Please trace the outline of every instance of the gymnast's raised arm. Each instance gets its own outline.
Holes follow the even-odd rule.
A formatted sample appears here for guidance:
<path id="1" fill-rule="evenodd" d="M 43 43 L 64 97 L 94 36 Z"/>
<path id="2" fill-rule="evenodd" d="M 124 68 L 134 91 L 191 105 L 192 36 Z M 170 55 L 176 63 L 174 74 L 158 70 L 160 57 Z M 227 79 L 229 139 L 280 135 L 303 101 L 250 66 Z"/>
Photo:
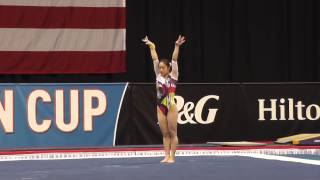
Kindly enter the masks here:
<path id="1" fill-rule="evenodd" d="M 171 71 L 172 77 L 176 80 L 178 80 L 179 73 L 178 70 L 178 63 L 177 63 L 179 52 L 180 47 L 185 41 L 185 37 L 180 35 L 179 36 L 176 42 L 175 41 L 175 46 L 172 56 L 172 73 Z"/>
<path id="2" fill-rule="evenodd" d="M 155 74 L 158 75 L 159 73 L 158 67 L 159 61 L 158 56 L 156 51 L 156 47 L 154 43 L 149 40 L 147 36 L 142 40 L 147 46 L 148 44 L 149 50 L 150 48 L 151 57 L 153 61 Z"/>

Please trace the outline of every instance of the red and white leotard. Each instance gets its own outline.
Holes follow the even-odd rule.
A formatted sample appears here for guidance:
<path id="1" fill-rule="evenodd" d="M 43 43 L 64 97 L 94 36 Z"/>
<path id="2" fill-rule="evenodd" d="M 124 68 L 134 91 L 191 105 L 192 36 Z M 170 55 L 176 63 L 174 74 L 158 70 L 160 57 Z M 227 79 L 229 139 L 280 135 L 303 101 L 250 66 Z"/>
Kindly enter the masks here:
<path id="1" fill-rule="evenodd" d="M 177 61 L 172 60 L 171 62 L 171 66 L 172 70 L 167 78 L 163 77 L 159 72 L 159 60 L 155 60 L 154 62 L 153 60 L 155 75 L 156 73 L 156 79 L 157 99 L 157 104 L 161 111 L 166 115 L 173 104 L 175 104 L 174 98 L 176 90 L 176 83 L 178 80 L 178 66 Z"/>

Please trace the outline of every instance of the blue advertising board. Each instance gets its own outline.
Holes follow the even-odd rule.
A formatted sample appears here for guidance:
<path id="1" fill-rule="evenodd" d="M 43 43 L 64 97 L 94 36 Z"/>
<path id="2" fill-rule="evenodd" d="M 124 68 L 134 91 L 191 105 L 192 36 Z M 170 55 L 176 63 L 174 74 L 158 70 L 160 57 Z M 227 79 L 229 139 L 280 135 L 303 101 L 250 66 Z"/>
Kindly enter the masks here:
<path id="1" fill-rule="evenodd" d="M 115 138 L 116 128 L 122 101 L 128 83 L 93 83 L 91 84 L 0 84 L 0 149 L 35 148 L 74 148 L 79 147 L 83 148 L 90 147 L 113 146 L 115 142 Z"/>

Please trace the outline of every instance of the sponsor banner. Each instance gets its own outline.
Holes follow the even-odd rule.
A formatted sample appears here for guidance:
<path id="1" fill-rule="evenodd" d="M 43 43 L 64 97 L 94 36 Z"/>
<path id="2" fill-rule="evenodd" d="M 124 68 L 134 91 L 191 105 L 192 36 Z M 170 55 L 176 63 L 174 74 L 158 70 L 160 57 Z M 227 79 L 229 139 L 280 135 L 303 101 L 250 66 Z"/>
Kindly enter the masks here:
<path id="1" fill-rule="evenodd" d="M 99 83 L 93 84 L 0 84 L 0 145 L 1 149 L 32 148 L 78 148 L 99 147 L 117 145 L 134 145 L 161 144 L 163 139 L 157 122 L 156 101 L 156 89 L 154 84 L 120 83 L 111 84 Z M 178 84 L 177 92 L 175 97 L 178 111 L 178 134 L 180 143 L 204 143 L 210 141 L 260 141 L 273 140 L 277 138 L 302 133 L 320 133 L 320 84 L 235 84 Z"/>
<path id="2" fill-rule="evenodd" d="M 114 145 L 117 121 L 122 100 L 127 84 L 125 83 L 118 83 L 116 84 L 0 84 L 0 145 L 1 149 L 12 148 L 62 148 L 85 147 L 110 146 Z"/>
<path id="3" fill-rule="evenodd" d="M 245 107 L 248 113 L 248 118 L 252 128 L 250 132 L 252 134 L 248 137 L 255 137 L 255 139 L 271 139 L 302 133 L 320 133 L 320 83 L 302 83 L 298 84 L 290 83 L 285 84 L 245 84 L 241 86 Z"/>
<path id="4" fill-rule="evenodd" d="M 247 140 L 251 141 L 255 140 L 259 141 L 274 140 L 277 138 L 302 133 L 320 133 L 320 84 L 243 84 L 235 83 L 233 84 L 178 84 L 177 88 L 176 99 L 178 111 L 178 134 L 180 143 L 204 143 L 210 141 L 238 141 Z M 130 84 L 130 90 L 126 94 L 125 103 L 121 110 L 117 140 L 117 144 L 158 144 L 162 143 L 161 133 L 157 123 L 156 110 L 156 90 L 154 84 Z"/>

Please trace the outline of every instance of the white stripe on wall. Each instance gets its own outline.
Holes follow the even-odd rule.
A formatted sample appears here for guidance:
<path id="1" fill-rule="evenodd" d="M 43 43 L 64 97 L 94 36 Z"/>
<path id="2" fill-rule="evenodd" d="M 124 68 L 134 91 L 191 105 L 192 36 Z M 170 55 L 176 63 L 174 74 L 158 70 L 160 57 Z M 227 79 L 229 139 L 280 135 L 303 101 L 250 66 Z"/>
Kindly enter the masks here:
<path id="1" fill-rule="evenodd" d="M 22 6 L 46 6 L 65 7 L 125 7 L 125 0 L 0 0 L 0 5 Z"/>
<path id="2" fill-rule="evenodd" d="M 121 51 L 125 50 L 125 29 L 51 29 L 11 28 L 0 28 L 0 51 Z"/>
<path id="3" fill-rule="evenodd" d="M 116 120 L 114 131 L 113 146 L 115 146 L 117 133 L 118 125 L 119 117 L 121 110 L 123 102 L 124 97 L 128 86 L 130 84 L 127 82 L 123 91 L 119 106 L 118 105 L 118 110 Z"/>

